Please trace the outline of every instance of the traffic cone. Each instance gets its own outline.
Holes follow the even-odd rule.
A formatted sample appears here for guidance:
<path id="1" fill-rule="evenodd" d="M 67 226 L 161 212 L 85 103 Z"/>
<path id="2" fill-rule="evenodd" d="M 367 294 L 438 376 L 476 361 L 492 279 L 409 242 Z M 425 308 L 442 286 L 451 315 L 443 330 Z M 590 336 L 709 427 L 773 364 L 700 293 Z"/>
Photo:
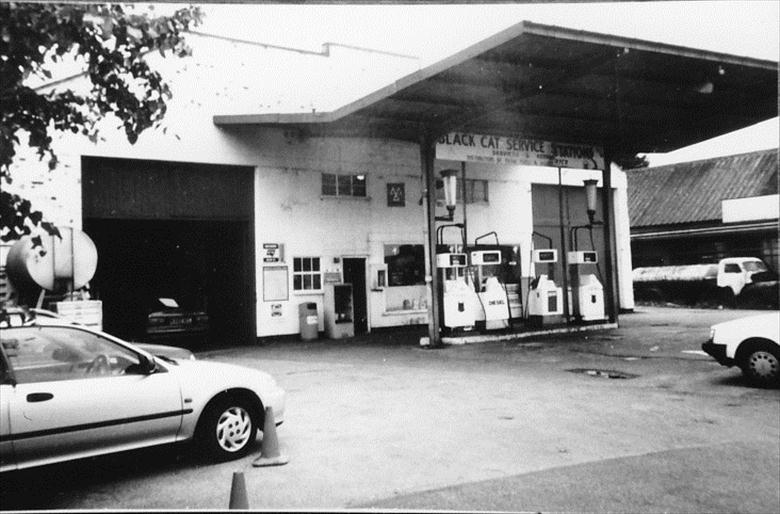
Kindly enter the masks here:
<path id="1" fill-rule="evenodd" d="M 229 503 L 229 509 L 249 509 L 244 476 L 242 472 L 233 472 Z"/>
<path id="2" fill-rule="evenodd" d="M 265 417 L 263 431 L 263 437 L 261 447 L 261 455 L 253 461 L 252 465 L 257 467 L 283 465 L 288 463 L 289 459 L 280 453 L 276 431 L 275 419 L 273 415 L 272 407 L 268 406 L 265 410 Z"/>

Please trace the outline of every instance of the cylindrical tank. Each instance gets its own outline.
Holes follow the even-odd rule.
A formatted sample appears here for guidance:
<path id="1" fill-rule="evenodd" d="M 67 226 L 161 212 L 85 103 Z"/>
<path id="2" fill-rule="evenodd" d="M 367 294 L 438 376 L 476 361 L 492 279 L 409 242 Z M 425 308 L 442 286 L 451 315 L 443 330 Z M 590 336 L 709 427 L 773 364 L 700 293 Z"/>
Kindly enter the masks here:
<path id="1" fill-rule="evenodd" d="M 76 290 L 87 284 L 95 274 L 97 263 L 97 250 L 95 244 L 84 232 L 63 226 L 60 230 L 62 237 L 41 235 L 41 245 L 35 247 L 32 237 L 24 236 L 11 247 L 7 257 L 6 268 L 9 280 L 17 289 L 25 289 L 36 286 L 51 291 L 63 285 Z"/>

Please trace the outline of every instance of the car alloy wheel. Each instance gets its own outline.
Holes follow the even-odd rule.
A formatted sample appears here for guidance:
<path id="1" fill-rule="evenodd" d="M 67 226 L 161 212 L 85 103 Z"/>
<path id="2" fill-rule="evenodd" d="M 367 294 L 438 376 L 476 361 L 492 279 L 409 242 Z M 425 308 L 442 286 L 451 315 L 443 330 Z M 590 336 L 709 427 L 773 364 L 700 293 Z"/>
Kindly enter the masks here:
<path id="1" fill-rule="evenodd" d="M 224 396 L 211 402 L 204 411 L 198 426 L 197 437 L 199 450 L 210 460 L 219 462 L 241 458 L 249 452 L 257 434 L 258 421 L 252 415 L 251 404 L 240 397 Z"/>
<path id="2" fill-rule="evenodd" d="M 250 438 L 253 425 L 250 414 L 242 406 L 232 406 L 225 410 L 220 416 L 216 425 L 216 439 L 220 447 L 225 451 L 231 453 L 239 452 L 246 446 Z"/>
<path id="3" fill-rule="evenodd" d="M 750 380 L 758 385 L 767 386 L 780 383 L 780 356 L 778 351 L 769 348 L 763 344 L 762 347 L 754 348 L 746 357 L 743 370 Z"/>

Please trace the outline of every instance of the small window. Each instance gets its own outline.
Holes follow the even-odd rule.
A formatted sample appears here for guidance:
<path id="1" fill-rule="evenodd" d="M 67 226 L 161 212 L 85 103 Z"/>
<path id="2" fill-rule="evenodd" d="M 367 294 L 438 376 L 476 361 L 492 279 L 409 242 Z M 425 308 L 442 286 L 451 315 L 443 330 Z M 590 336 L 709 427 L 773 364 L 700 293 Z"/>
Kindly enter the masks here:
<path id="1" fill-rule="evenodd" d="M 363 174 L 334 174 L 322 173 L 322 195 L 327 196 L 341 196 L 366 197 L 366 176 Z"/>
<path id="2" fill-rule="evenodd" d="M 293 285 L 295 291 L 319 290 L 322 288 L 321 283 L 320 257 L 295 257 L 293 260 Z"/>
<path id="3" fill-rule="evenodd" d="M 724 269 L 725 273 L 741 273 L 742 271 L 739 265 L 735 263 L 731 263 L 729 264 L 725 264 L 725 265 Z"/>
<path id="4" fill-rule="evenodd" d="M 488 203 L 489 199 L 488 194 L 488 181 L 480 179 L 465 179 L 466 204 L 484 203 Z M 463 203 L 462 182 L 464 181 L 458 180 L 456 183 L 456 197 L 458 205 Z M 436 199 L 442 201 L 444 200 L 444 193 L 443 188 L 437 188 L 436 193 Z"/>

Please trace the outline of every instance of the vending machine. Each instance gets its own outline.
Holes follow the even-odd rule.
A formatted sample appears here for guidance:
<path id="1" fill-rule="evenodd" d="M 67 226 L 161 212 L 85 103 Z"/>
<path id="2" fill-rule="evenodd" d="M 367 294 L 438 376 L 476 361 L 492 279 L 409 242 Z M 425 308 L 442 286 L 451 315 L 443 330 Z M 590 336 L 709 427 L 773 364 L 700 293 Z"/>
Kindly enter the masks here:
<path id="1" fill-rule="evenodd" d="M 348 283 L 330 283 L 325 285 L 325 291 L 323 303 L 324 313 L 325 331 L 328 338 L 333 339 L 347 338 L 354 336 L 354 321 L 353 306 L 352 285 Z"/>

